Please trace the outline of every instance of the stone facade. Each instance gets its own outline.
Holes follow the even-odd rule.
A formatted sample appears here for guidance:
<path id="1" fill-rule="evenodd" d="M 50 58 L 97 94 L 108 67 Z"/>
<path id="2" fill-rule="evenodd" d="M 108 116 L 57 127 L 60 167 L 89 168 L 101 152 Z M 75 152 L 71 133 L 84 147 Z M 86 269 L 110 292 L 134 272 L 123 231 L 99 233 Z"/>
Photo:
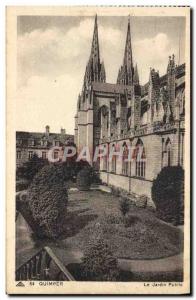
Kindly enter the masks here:
<path id="1" fill-rule="evenodd" d="M 136 154 L 132 161 L 126 163 L 122 158 L 121 162 L 117 159 L 109 161 L 108 157 L 103 157 L 95 167 L 99 168 L 101 180 L 110 185 L 123 188 L 128 191 L 140 194 L 145 194 L 151 197 L 151 189 L 153 181 L 164 166 L 174 166 L 179 165 L 183 166 L 184 162 L 184 135 L 185 131 L 184 127 L 185 105 L 185 64 L 176 66 L 174 54 L 169 59 L 165 76 L 159 76 L 159 72 L 154 69 L 150 69 L 149 80 L 145 85 L 140 85 L 137 65 L 133 67 L 130 20 L 128 21 L 128 25 L 126 42 L 123 63 L 119 70 L 116 84 L 106 83 L 106 73 L 104 67 L 104 62 L 100 63 L 100 54 L 99 50 L 97 16 L 96 16 L 91 53 L 85 74 L 83 87 L 81 93 L 78 98 L 77 109 L 77 113 L 75 117 L 75 142 L 79 151 L 85 146 L 88 146 L 92 154 L 96 146 L 101 145 L 110 149 L 123 148 L 131 146 L 137 148 L 138 144 L 143 146 L 143 162 Z"/>
<path id="2" fill-rule="evenodd" d="M 54 155 L 56 155 L 56 158 L 61 156 L 60 155 L 60 151 L 59 153 L 58 147 L 62 147 L 66 145 L 68 143 L 74 143 L 74 136 L 72 135 L 66 134 L 65 129 L 61 129 L 61 133 L 51 133 L 50 130 L 49 126 L 46 126 L 46 128 L 45 132 L 41 133 L 35 132 L 31 132 L 17 131 L 16 134 L 16 166 L 20 166 L 25 162 L 32 158 L 32 157 L 35 153 L 38 157 L 42 157 L 43 159 L 47 159 L 48 157 L 48 152 L 51 147 L 57 147 L 57 148 L 54 152 Z"/>

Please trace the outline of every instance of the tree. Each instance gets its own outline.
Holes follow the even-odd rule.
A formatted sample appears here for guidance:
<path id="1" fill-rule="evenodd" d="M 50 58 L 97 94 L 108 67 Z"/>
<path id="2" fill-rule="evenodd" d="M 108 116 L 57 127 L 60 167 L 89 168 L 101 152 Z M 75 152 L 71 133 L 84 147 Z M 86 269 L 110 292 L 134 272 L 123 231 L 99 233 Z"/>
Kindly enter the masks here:
<path id="1" fill-rule="evenodd" d="M 32 158 L 28 161 L 23 164 L 22 166 L 17 168 L 16 175 L 17 178 L 20 179 L 32 180 L 34 177 L 43 167 L 44 166 L 48 164 L 48 160 L 44 159 L 38 157 L 37 154 L 34 154 Z"/>
<path id="2" fill-rule="evenodd" d="M 56 238 L 63 232 L 64 228 L 67 206 L 68 199 L 67 190 L 65 185 L 65 181 L 69 178 L 69 171 L 67 175 L 65 169 L 62 164 L 53 164 L 45 166 L 41 169 L 39 173 L 35 176 L 32 183 L 29 188 L 28 192 L 29 202 L 29 207 L 31 211 L 33 219 L 37 223 L 39 227 L 39 231 L 37 233 L 38 236 L 52 238 Z"/>
<path id="3" fill-rule="evenodd" d="M 82 259 L 82 265 L 83 275 L 86 279 L 87 280 L 104 281 L 108 281 L 117 280 L 119 273 L 117 265 L 117 261 L 116 257 L 113 256 L 112 251 L 109 246 L 107 242 L 103 239 L 101 238 L 97 238 L 99 239 L 93 239 L 87 246 L 84 252 L 84 256 Z"/>
<path id="4" fill-rule="evenodd" d="M 167 167 L 163 168 L 156 178 L 153 183 L 152 190 L 152 198 L 156 206 L 157 212 L 159 217 L 165 221 L 170 222 L 177 224 L 182 224 L 184 215 L 184 170 L 179 166 L 173 166 L 171 167 Z"/>

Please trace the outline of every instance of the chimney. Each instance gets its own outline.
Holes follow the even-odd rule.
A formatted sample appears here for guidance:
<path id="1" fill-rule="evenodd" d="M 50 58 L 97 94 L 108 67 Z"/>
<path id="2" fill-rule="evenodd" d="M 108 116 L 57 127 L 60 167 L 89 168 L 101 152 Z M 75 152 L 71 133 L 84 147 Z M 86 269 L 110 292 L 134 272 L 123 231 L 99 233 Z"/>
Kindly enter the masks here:
<path id="1" fill-rule="evenodd" d="M 65 135 L 66 133 L 66 132 L 64 128 L 61 128 L 61 135 Z"/>
<path id="2" fill-rule="evenodd" d="M 46 135 L 49 136 L 50 131 L 50 127 L 48 125 L 45 127 L 46 131 Z"/>

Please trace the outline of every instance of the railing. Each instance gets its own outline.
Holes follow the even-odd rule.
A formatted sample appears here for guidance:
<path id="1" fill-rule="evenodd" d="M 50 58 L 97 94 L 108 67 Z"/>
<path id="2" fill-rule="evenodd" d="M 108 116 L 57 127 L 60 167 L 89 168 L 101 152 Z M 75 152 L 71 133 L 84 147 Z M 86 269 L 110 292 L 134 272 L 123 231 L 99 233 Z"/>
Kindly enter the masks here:
<path id="1" fill-rule="evenodd" d="M 43 280 L 48 281 L 48 280 L 53 281 L 74 281 L 73 277 L 49 247 L 44 247 L 37 253 L 28 260 L 23 264 L 16 270 L 16 281 L 26 281 L 33 280 L 31 281 L 39 280 L 39 281 Z"/>
<path id="2" fill-rule="evenodd" d="M 168 123 L 165 124 L 159 123 L 151 125 L 147 125 L 142 127 L 135 130 L 132 130 L 125 133 L 120 134 L 116 134 L 113 136 L 100 139 L 100 143 L 106 143 L 116 141 L 122 139 L 126 139 L 139 136 L 141 135 L 145 135 L 155 133 L 161 132 L 165 131 L 179 128 L 179 121 L 174 121 L 176 122 Z M 180 122 L 180 129 L 184 129 L 185 124 L 183 119 Z"/>

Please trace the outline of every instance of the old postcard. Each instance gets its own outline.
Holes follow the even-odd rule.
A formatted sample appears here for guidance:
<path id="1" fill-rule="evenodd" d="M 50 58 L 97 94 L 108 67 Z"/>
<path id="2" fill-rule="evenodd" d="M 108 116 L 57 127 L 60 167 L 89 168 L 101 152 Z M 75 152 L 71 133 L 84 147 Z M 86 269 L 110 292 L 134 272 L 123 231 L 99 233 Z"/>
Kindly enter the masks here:
<path id="1" fill-rule="evenodd" d="M 7 286 L 5 291 L 9 294 L 190 294 L 190 289 L 190 80 L 190 7 L 184 7 L 57 7 L 19 7 L 7 7 L 7 212 Z"/>

